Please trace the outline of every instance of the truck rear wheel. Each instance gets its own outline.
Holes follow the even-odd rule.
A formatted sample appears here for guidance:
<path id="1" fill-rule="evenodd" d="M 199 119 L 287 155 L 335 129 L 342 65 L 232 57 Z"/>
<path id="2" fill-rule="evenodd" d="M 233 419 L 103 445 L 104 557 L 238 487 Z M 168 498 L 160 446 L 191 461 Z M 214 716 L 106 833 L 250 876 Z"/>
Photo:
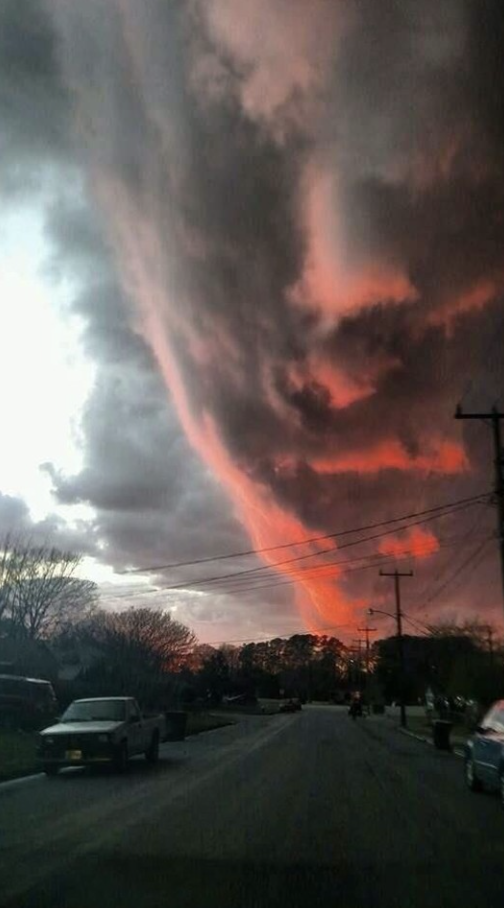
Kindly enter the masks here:
<path id="1" fill-rule="evenodd" d="M 156 731 L 152 736 L 151 742 L 145 754 L 146 759 L 150 764 L 154 764 L 158 762 L 159 756 L 159 736 Z"/>

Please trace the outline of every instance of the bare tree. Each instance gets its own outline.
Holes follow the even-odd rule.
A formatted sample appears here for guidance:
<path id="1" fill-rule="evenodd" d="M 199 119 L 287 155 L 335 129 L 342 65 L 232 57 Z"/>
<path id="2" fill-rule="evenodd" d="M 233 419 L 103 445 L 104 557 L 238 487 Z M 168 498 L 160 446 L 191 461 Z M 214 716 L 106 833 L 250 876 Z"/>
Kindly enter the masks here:
<path id="1" fill-rule="evenodd" d="M 10 607 L 12 600 L 12 591 L 11 576 L 9 572 L 9 560 L 13 546 L 12 538 L 8 535 L 1 544 L 0 551 L 0 623 L 4 619 L 10 618 Z"/>
<path id="2" fill-rule="evenodd" d="M 100 611 L 85 622 L 79 635 L 81 639 L 100 653 L 109 670 L 117 676 L 130 680 L 148 676 L 157 677 L 179 670 L 191 654 L 195 645 L 195 636 L 191 630 L 177 621 L 173 621 L 169 612 L 142 607 L 120 612 L 110 612 Z"/>
<path id="3" fill-rule="evenodd" d="M 76 572 L 82 560 L 79 555 L 46 545 L 36 545 L 26 540 L 7 537 L 1 545 L 0 566 L 0 616 L 8 620 L 12 634 L 35 640 L 49 637 L 88 614 L 94 609 L 97 601 L 97 588 L 95 583 L 77 577 Z"/>

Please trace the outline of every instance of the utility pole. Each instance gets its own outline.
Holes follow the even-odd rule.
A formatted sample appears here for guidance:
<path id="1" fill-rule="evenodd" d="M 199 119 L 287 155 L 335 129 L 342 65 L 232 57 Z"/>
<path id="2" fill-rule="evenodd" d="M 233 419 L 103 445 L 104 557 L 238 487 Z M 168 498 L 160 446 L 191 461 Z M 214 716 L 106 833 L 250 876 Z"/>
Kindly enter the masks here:
<path id="1" fill-rule="evenodd" d="M 357 628 L 358 632 L 365 634 L 366 652 L 366 662 L 365 660 L 366 670 L 367 674 L 369 674 L 370 654 L 370 641 L 369 636 L 370 632 L 374 632 L 378 629 L 367 626 L 363 628 Z"/>
<path id="2" fill-rule="evenodd" d="M 497 536 L 500 555 L 502 589 L 504 598 L 504 484 L 503 455 L 500 422 L 504 418 L 504 414 L 499 412 L 495 405 L 490 412 L 472 413 L 464 413 L 458 404 L 455 415 L 455 419 L 466 419 L 491 420 L 494 449 L 495 492 L 497 501 L 497 511 L 498 519 Z"/>
<path id="3" fill-rule="evenodd" d="M 360 690 L 361 689 L 362 681 L 362 639 L 355 639 L 351 642 L 355 645 L 354 649 L 357 657 L 357 663 L 356 661 L 357 668 L 355 678 L 356 683 L 356 687 Z"/>
<path id="4" fill-rule="evenodd" d="M 397 640 L 400 674 L 400 723 L 403 728 L 407 728 L 407 722 L 405 700 L 405 671 L 404 652 L 402 628 L 402 617 L 400 591 L 400 579 L 404 577 L 412 577 L 414 572 L 400 572 L 396 570 L 392 572 L 385 572 L 380 569 L 379 574 L 384 577 L 394 577 L 396 612 Z"/>
<path id="5" fill-rule="evenodd" d="M 369 633 L 377 630 L 378 629 L 367 626 L 363 628 L 357 628 L 358 632 L 365 634 L 366 654 L 365 658 L 366 674 L 365 688 L 366 690 L 366 706 L 369 715 L 371 710 L 369 692 L 369 679 L 370 657 L 370 644 Z"/>

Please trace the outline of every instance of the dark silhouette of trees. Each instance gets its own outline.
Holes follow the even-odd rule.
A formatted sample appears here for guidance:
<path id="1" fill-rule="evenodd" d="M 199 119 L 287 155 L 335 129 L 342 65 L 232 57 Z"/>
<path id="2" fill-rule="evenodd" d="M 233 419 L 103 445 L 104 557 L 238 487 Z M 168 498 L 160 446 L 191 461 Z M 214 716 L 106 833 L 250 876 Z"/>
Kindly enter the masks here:
<path id="1" fill-rule="evenodd" d="M 173 674 L 180 672 L 195 647 L 195 637 L 191 630 L 179 622 L 173 620 L 169 612 L 142 607 L 119 612 L 106 612 L 102 610 L 93 615 L 77 629 L 74 635 L 74 645 L 84 647 L 94 655 L 84 676 L 87 681 L 108 689 L 111 693 L 135 695 L 145 702 L 153 698 L 156 687 L 159 692 Z"/>
<path id="2" fill-rule="evenodd" d="M 199 697 L 209 697 L 214 703 L 229 695 L 243 695 L 250 698 L 256 696 L 270 698 L 297 696 L 307 699 L 332 699 L 345 684 L 347 651 L 343 644 L 334 637 L 296 634 L 289 638 L 279 638 L 257 643 L 247 643 L 239 647 L 226 646 L 213 651 L 208 647 L 199 647 L 202 657 L 201 669 L 193 674 L 193 685 Z"/>
<path id="3" fill-rule="evenodd" d="M 504 694 L 504 653 L 492 627 L 476 622 L 469 622 L 460 625 L 448 624 L 433 626 L 428 636 L 404 636 L 403 643 L 404 650 L 406 697 L 410 703 L 424 700 L 427 688 L 431 688 L 435 695 L 453 700 L 457 698 L 474 699 L 482 703 L 491 701 Z M 400 679 L 396 636 L 378 641 L 372 649 L 376 661 L 376 675 L 384 689 L 386 700 L 394 700 L 399 696 Z"/>

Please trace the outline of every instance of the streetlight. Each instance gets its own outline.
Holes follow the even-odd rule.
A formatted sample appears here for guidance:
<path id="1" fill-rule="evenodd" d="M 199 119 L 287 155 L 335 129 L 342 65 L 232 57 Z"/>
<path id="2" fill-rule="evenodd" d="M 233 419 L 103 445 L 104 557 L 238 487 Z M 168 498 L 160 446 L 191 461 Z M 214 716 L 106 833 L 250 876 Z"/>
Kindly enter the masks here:
<path id="1" fill-rule="evenodd" d="M 379 614 L 384 615 L 396 621 L 397 631 L 397 641 L 399 661 L 400 679 L 400 723 L 403 728 L 407 728 L 407 721 L 405 701 L 405 680 L 404 657 L 401 616 L 400 609 L 394 614 L 378 609 L 368 608 L 369 615 Z"/>

